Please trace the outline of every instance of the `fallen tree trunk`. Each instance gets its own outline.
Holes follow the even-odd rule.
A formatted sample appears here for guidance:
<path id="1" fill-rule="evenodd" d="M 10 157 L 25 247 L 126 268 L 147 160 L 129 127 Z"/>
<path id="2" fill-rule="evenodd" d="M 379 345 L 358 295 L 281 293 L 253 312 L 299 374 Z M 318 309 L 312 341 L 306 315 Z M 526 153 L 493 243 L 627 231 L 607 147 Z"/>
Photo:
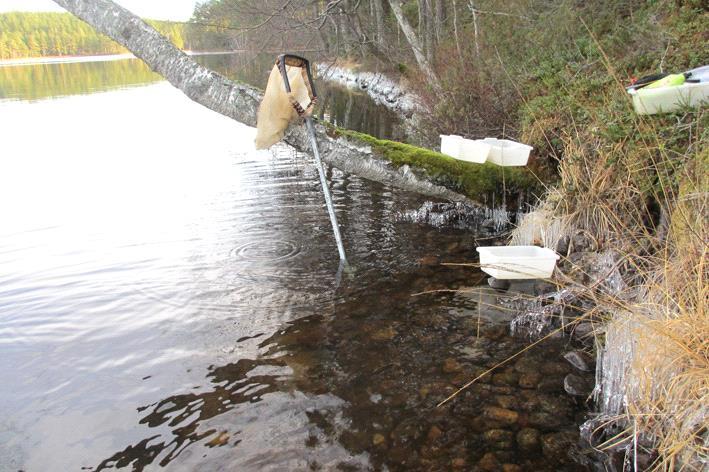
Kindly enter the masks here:
<path id="1" fill-rule="evenodd" d="M 316 124 L 316 131 L 323 160 L 341 170 L 365 178 L 429 196 L 455 201 L 481 202 L 485 194 L 502 182 L 503 174 L 509 189 L 514 189 L 516 184 L 525 186 L 534 182 L 525 171 L 518 169 L 502 171 L 489 165 L 483 166 L 465 165 L 435 152 L 372 138 L 365 135 L 335 131 L 322 124 Z M 102 33 L 117 41 L 191 99 L 214 111 L 250 126 L 256 126 L 256 112 L 263 93 L 257 88 L 230 80 L 196 62 L 177 48 L 171 42 L 134 14 L 110 0 L 53 0 L 58 4 Z M 300 151 L 308 152 L 310 148 L 305 126 L 291 125 L 283 140 Z"/>

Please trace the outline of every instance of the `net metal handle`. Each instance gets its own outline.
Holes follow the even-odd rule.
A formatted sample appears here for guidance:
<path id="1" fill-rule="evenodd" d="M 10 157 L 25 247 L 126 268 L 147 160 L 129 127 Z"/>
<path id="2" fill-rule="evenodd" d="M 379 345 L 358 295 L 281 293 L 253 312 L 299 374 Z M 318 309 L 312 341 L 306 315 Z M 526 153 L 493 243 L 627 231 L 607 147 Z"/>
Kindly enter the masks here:
<path id="1" fill-rule="evenodd" d="M 291 89 L 286 69 L 287 64 L 289 66 L 304 68 L 306 71 L 309 84 L 309 91 L 311 95 L 311 101 L 316 101 L 317 96 L 309 60 L 303 57 L 291 54 L 283 54 L 278 56 L 276 63 L 281 73 L 285 85 L 286 91 L 290 93 Z"/>

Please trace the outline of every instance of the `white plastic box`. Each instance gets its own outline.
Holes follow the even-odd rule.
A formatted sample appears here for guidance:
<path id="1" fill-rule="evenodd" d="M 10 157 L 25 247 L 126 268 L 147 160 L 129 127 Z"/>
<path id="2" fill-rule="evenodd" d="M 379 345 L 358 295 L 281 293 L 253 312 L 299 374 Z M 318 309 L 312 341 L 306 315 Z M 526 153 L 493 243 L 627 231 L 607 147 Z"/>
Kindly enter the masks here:
<path id="1" fill-rule="evenodd" d="M 455 135 L 441 135 L 441 151 L 442 153 L 463 161 L 475 163 L 482 163 L 486 162 L 489 153 L 491 149 L 490 145 L 480 140 L 474 140 L 468 139 Z"/>
<path id="2" fill-rule="evenodd" d="M 441 153 L 445 154 L 451 157 L 457 158 L 460 154 L 460 150 L 463 138 L 461 136 L 453 135 L 441 135 Z"/>
<path id="3" fill-rule="evenodd" d="M 482 142 L 489 144 L 491 147 L 488 157 L 489 161 L 501 166 L 526 166 L 529 156 L 533 147 L 525 144 L 510 140 L 505 139 L 485 138 Z"/>
<path id="4" fill-rule="evenodd" d="M 481 269 L 488 274 L 497 279 L 542 279 L 551 277 L 557 262 L 560 256 L 550 249 L 533 246 L 491 246 L 475 248 L 480 256 Z"/>
<path id="5" fill-rule="evenodd" d="M 488 158 L 491 149 L 490 145 L 480 140 L 463 139 L 459 159 L 469 162 L 478 163 L 485 163 Z"/>
<path id="6" fill-rule="evenodd" d="M 647 89 L 647 87 L 637 89 L 632 89 L 628 91 L 632 98 L 635 111 L 639 114 L 651 114 L 666 113 L 676 111 L 685 106 L 694 107 L 698 107 L 705 103 L 709 103 L 709 82 L 690 83 L 688 82 L 678 86 L 671 86 Z"/>

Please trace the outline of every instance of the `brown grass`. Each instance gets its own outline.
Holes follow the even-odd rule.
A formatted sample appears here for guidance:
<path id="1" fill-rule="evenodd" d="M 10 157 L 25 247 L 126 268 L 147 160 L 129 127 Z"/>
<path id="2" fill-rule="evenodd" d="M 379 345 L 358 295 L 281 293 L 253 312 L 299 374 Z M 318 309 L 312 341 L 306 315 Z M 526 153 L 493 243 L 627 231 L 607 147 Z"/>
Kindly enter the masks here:
<path id="1" fill-rule="evenodd" d="M 581 137 L 568 143 L 565 154 L 569 158 L 560 165 L 562 198 L 557 197 L 556 214 L 568 218 L 570 228 L 591 232 L 604 248 L 615 248 L 630 288 L 618 293 L 590 289 L 585 295 L 594 303 L 594 317 L 605 319 L 605 324 L 597 334 L 600 338 L 613 331 L 616 336 L 606 337 L 602 361 L 613 368 L 603 374 L 602 395 L 607 416 L 626 425 L 626 431 L 601 446 L 609 448 L 622 443 L 636 446 L 641 437 L 654 443 L 659 457 L 651 466 L 651 470 L 704 470 L 709 460 L 709 320 L 706 309 L 709 292 L 707 277 L 709 194 L 707 166 L 708 161 L 704 111 L 698 111 L 694 120 L 686 154 L 666 151 L 661 144 L 664 137 L 645 120 L 637 120 L 635 132 L 648 136 L 628 146 L 580 146 Z M 618 412 L 611 407 L 613 396 L 624 399 Z M 654 213 L 646 204 L 650 198 L 661 208 Z M 609 159 L 617 164 L 608 167 Z"/>
<path id="2" fill-rule="evenodd" d="M 556 284 L 581 291 L 574 308 L 585 307 L 580 319 L 593 321 L 600 351 L 600 366 L 606 365 L 599 398 L 603 419 L 626 427 L 597 447 L 609 449 L 627 446 L 631 456 L 640 443 L 654 447 L 659 455 L 651 470 L 705 470 L 709 461 L 709 320 L 707 316 L 707 252 L 709 233 L 709 114 L 706 109 L 647 117 L 635 116 L 623 85 L 631 75 L 641 76 L 665 68 L 667 72 L 677 72 L 706 63 L 706 53 L 700 52 L 708 11 L 697 2 L 585 2 L 585 14 L 579 17 L 579 2 L 562 2 L 536 19 L 535 26 L 549 25 L 522 36 L 562 54 L 545 64 L 546 53 L 515 46 L 517 38 L 494 37 L 495 51 L 456 70 L 454 60 L 437 64 L 443 81 L 449 80 L 451 96 L 430 97 L 431 120 L 440 127 L 437 131 L 477 136 L 493 132 L 518 136 L 554 159 L 560 177 L 533 214 L 527 216 L 512 237 L 513 244 L 541 244 L 555 248 L 559 241 L 581 234 L 593 241 L 593 247 L 581 250 L 612 253 L 624 283 L 613 287 L 584 273 L 584 267 L 573 267 L 566 273 L 557 270 Z M 517 49 L 534 60 L 529 62 L 512 54 Z M 510 110 L 519 110 L 521 119 L 509 121 Z M 527 73 L 535 78 L 530 82 L 519 82 Z"/>

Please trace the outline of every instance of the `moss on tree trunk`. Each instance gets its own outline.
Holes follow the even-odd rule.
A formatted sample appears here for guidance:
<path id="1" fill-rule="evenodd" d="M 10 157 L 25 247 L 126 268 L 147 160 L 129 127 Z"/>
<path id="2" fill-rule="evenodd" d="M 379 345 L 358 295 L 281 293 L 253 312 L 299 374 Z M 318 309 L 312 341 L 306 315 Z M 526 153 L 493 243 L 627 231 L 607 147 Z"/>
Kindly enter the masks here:
<path id="1" fill-rule="evenodd" d="M 490 163 L 480 164 L 461 161 L 435 151 L 403 143 L 380 139 L 366 134 L 335 127 L 329 127 L 330 137 L 343 136 L 371 147 L 373 154 L 390 162 L 393 167 L 398 169 L 406 165 L 421 179 L 425 179 L 477 202 L 483 202 L 492 192 L 515 194 L 521 191 L 541 191 L 542 183 L 525 167 L 502 167 Z"/>

